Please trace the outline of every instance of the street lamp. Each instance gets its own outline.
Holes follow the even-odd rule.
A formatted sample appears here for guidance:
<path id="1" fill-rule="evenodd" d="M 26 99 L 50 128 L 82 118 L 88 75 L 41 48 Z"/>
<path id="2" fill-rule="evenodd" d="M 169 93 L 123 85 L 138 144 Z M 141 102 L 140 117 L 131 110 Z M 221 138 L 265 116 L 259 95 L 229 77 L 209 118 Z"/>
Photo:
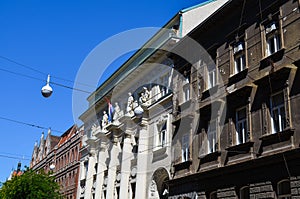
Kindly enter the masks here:
<path id="1" fill-rule="evenodd" d="M 49 84 L 50 82 L 50 75 L 48 75 L 47 80 L 47 81 L 46 85 L 42 87 L 41 91 L 42 95 L 46 98 L 50 97 L 53 91 Z"/>

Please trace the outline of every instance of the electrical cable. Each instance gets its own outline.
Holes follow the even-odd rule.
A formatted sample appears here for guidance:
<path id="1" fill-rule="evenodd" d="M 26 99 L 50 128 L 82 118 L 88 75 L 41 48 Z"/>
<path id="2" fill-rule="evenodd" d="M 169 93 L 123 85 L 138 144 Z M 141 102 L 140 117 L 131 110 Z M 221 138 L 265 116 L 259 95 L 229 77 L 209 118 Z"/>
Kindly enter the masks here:
<path id="1" fill-rule="evenodd" d="M 35 128 L 37 128 L 47 130 L 51 129 L 51 131 L 59 133 L 63 133 L 62 131 L 56 130 L 49 128 L 34 124 L 29 123 L 16 120 L 4 117 L 1 117 L 0 115 L 0 119 L 16 123 L 28 126 Z"/>
<path id="2" fill-rule="evenodd" d="M 14 156 L 27 157 L 31 157 L 31 156 L 19 154 L 11 153 L 4 152 L 0 152 L 0 154 L 2 154 Z"/>
<path id="3" fill-rule="evenodd" d="M 5 155 L 0 154 L 0 157 L 5 158 L 13 159 L 22 160 L 28 160 L 29 162 L 30 159 L 22 157 L 21 159 L 21 157 L 17 157 L 13 156 Z"/>
<path id="4" fill-rule="evenodd" d="M 30 70 L 35 72 L 46 76 L 47 74 L 48 76 L 48 74 L 34 68 L 30 66 L 23 64 L 12 59 L 4 56 L 2 55 L 0 55 L 0 59 L 1 58 L 5 60 L 15 64 L 23 67 Z M 62 80 L 68 82 L 74 83 L 76 82 L 71 80 L 70 80 L 63 78 L 51 75 L 51 77 L 57 79 Z M 85 86 L 87 86 L 93 88 L 95 87 L 84 83 L 78 82 L 75 83 L 79 84 Z"/>
<path id="5" fill-rule="evenodd" d="M 32 76 L 26 75 L 25 74 L 12 71 L 6 69 L 0 68 L 0 71 L 8 73 L 15 75 L 24 77 L 40 81 L 45 82 L 45 80 L 38 78 Z M 58 83 L 51 81 L 50 80 L 50 84 L 52 84 L 62 87 L 67 88 L 69 89 L 78 91 L 83 92 L 89 94 L 93 93 L 92 92 L 80 89 L 74 87 L 68 86 Z"/>

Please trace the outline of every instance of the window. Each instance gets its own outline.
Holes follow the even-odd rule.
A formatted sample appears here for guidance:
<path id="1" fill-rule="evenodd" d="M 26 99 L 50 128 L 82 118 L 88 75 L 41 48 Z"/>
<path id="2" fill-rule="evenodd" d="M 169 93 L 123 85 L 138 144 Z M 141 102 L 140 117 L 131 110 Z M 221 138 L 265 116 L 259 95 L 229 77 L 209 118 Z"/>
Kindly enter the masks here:
<path id="1" fill-rule="evenodd" d="M 282 180 L 284 181 L 280 181 L 278 184 L 277 191 L 278 199 L 290 199 L 291 197 L 291 191 L 290 184 L 289 180 Z"/>
<path id="2" fill-rule="evenodd" d="M 245 186 L 240 189 L 240 194 L 238 195 L 240 195 L 239 199 L 250 199 L 250 195 L 249 186 Z"/>
<path id="3" fill-rule="evenodd" d="M 283 131 L 286 127 L 286 119 L 284 103 L 284 99 L 283 92 L 281 92 L 276 94 L 271 97 L 271 123 L 272 133 L 275 133 Z"/>
<path id="4" fill-rule="evenodd" d="M 167 123 L 165 120 L 164 122 L 157 126 L 158 130 L 157 142 L 157 146 L 161 147 L 165 147 L 167 143 Z"/>
<path id="5" fill-rule="evenodd" d="M 217 138 L 217 124 L 216 120 L 212 120 L 209 125 L 207 135 L 207 139 L 208 143 L 207 145 L 208 147 L 207 152 L 210 153 L 216 152 L 218 148 L 217 145 L 218 147 Z"/>
<path id="6" fill-rule="evenodd" d="M 182 140 L 182 162 L 185 162 L 189 160 L 189 136 L 190 135 L 187 134 L 183 135 Z"/>
<path id="7" fill-rule="evenodd" d="M 234 74 L 236 74 L 244 70 L 245 68 L 246 70 L 246 62 L 244 46 L 242 42 L 238 42 L 240 43 L 235 44 L 233 49 L 234 59 Z"/>
<path id="8" fill-rule="evenodd" d="M 244 107 L 240 109 L 237 109 L 236 112 L 236 142 L 237 146 L 239 144 L 245 143 L 248 139 L 247 130 L 247 115 L 246 108 Z"/>
<path id="9" fill-rule="evenodd" d="M 217 192 L 215 191 L 213 192 L 211 192 L 209 196 L 209 199 L 217 199 L 218 197 L 217 196 Z"/>
<path id="10" fill-rule="evenodd" d="M 185 78 L 183 81 L 183 102 L 189 101 L 190 97 L 190 90 L 189 77 L 186 72 L 185 70 L 184 74 Z"/>
<path id="11" fill-rule="evenodd" d="M 190 91 L 189 84 L 187 84 L 183 86 L 183 95 L 184 93 L 183 99 L 184 97 L 183 102 L 185 102 L 189 101 L 190 97 Z"/>
<path id="12" fill-rule="evenodd" d="M 131 184 L 129 192 L 129 196 L 131 196 L 129 198 L 135 199 L 135 193 L 136 189 L 135 191 L 136 187 L 136 183 L 135 182 L 131 183 Z"/>
<path id="13" fill-rule="evenodd" d="M 84 178 L 87 178 L 88 170 L 88 161 L 84 162 Z"/>
<path id="14" fill-rule="evenodd" d="M 278 28 L 278 24 L 274 22 L 271 23 L 265 27 L 266 41 L 266 56 L 270 56 L 272 54 L 278 51 L 281 47 L 280 36 Z"/>
<path id="15" fill-rule="evenodd" d="M 209 89 L 215 86 L 216 84 L 216 69 L 214 68 L 215 69 L 208 70 L 207 85 L 207 89 Z"/>

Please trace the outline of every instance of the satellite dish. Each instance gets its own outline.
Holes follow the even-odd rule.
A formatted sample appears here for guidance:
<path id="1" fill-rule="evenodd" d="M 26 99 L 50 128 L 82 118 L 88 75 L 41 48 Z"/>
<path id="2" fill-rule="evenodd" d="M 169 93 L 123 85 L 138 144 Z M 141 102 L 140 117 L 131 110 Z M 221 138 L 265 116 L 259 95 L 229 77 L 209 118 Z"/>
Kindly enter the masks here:
<path id="1" fill-rule="evenodd" d="M 43 87 L 42 87 L 41 91 L 42 95 L 46 98 L 50 97 L 53 91 L 49 84 L 50 82 L 50 75 L 48 75 L 47 80 L 47 82 L 45 86 Z"/>

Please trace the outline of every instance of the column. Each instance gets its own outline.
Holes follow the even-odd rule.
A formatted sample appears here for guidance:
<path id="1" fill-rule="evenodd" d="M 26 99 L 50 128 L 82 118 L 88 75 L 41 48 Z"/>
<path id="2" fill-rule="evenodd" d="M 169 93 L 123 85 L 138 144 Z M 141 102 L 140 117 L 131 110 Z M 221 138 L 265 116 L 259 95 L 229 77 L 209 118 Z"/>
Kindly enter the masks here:
<path id="1" fill-rule="evenodd" d="M 106 145 L 105 143 L 101 143 L 101 144 L 98 155 L 98 162 L 97 171 L 96 182 L 95 195 L 95 199 L 101 199 L 102 189 L 103 184 L 104 180 L 104 171 L 106 170 L 106 166 L 105 162 L 106 158 Z"/>
<path id="2" fill-rule="evenodd" d="M 83 178 L 84 172 L 84 160 L 81 160 L 80 165 L 80 170 L 79 177 L 77 183 L 78 187 L 77 185 L 77 198 L 80 198 L 81 192 L 81 188 L 80 183 L 82 179 L 85 179 Z"/>
<path id="3" fill-rule="evenodd" d="M 147 129 L 147 125 L 144 120 L 141 124 L 139 131 L 139 140 L 138 149 L 137 164 L 137 168 L 136 187 L 136 198 L 148 198 L 147 193 L 148 187 L 147 178 L 149 159 L 149 152 L 148 148 L 149 144 L 149 138 Z"/>
<path id="4" fill-rule="evenodd" d="M 126 132 L 123 145 L 122 157 L 121 170 L 121 178 L 120 191 L 120 195 L 123 197 L 121 198 L 128 199 L 129 197 L 129 180 L 131 168 L 132 151 L 131 138 L 131 134 L 127 134 Z"/>
<path id="5" fill-rule="evenodd" d="M 89 157 L 88 162 L 88 169 L 86 178 L 86 182 L 84 198 L 87 199 L 91 199 L 92 195 L 91 190 L 92 192 L 93 180 L 93 176 L 95 172 L 95 158 L 95 154 L 91 153 L 93 154 Z"/>
<path id="6" fill-rule="evenodd" d="M 106 199 L 114 199 L 115 184 L 116 178 L 116 171 L 118 163 L 118 155 L 119 151 L 118 149 L 117 142 L 113 141 L 111 144 L 112 146 L 110 152 L 110 159 L 108 171 L 108 175 L 107 192 Z"/>

